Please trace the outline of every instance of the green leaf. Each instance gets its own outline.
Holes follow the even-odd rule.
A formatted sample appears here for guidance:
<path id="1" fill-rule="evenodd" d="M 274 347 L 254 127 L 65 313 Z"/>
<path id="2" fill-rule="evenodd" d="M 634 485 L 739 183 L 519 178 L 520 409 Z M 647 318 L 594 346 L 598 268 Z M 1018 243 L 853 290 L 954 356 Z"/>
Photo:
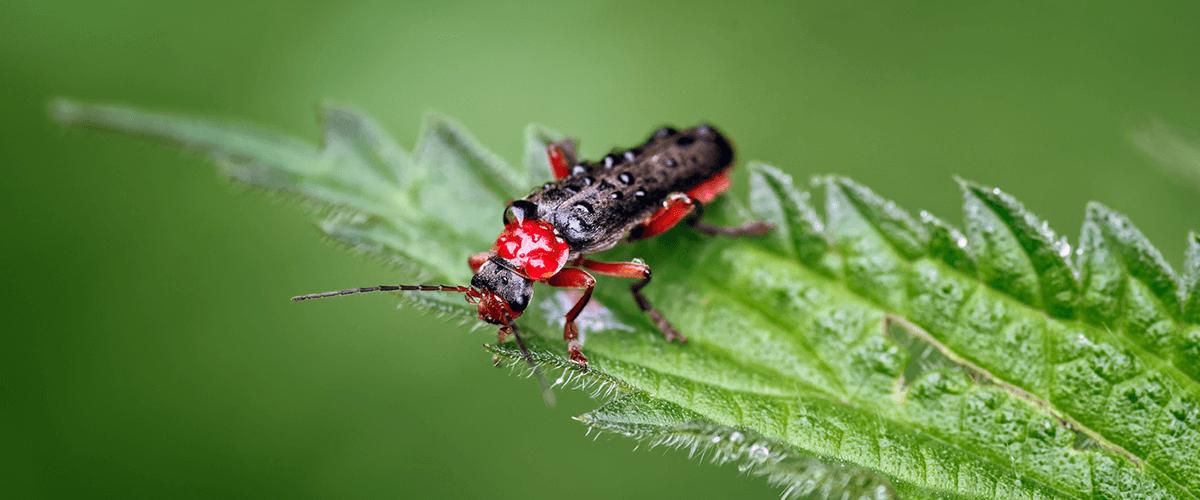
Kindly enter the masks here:
<path id="1" fill-rule="evenodd" d="M 1067 243 L 1007 193 L 964 182 L 965 233 L 923 211 L 919 218 L 848 178 L 819 178 L 816 202 L 776 168 L 754 163 L 750 168 L 750 213 L 775 223 L 777 233 L 754 241 L 703 237 L 685 228 L 614 250 L 606 259 L 641 257 L 654 268 L 656 279 L 644 292 L 691 340 L 685 345 L 667 344 L 618 283 L 603 281 L 579 322 L 592 370 L 582 373 L 562 357 L 561 318 L 572 300 L 561 291 L 542 288 L 522 320 L 537 362 L 560 385 L 590 390 L 603 403 L 578 418 L 593 431 L 614 433 L 732 465 L 780 484 L 786 497 L 1042 497 L 1197 498 L 1200 480 L 1200 239 L 1193 233 L 1183 275 L 1179 276 L 1125 217 L 1099 204 L 1090 205 L 1073 260 Z M 337 241 L 400 266 L 411 278 L 465 282 L 465 257 L 486 246 L 499 228 L 503 201 L 545 181 L 544 145 L 563 136 L 538 125 L 527 128 L 525 160 L 511 168 L 446 118 L 431 117 L 410 157 L 370 121 L 347 109 L 324 110 L 325 136 L 323 148 L 249 127 L 113 107 L 60 103 L 53 110 L 63 123 L 122 131 L 174 143 L 213 159 L 235 180 L 300 198 L 316 209 L 320 229 Z M 472 319 L 472 309 L 458 300 L 404 296 L 405 301 L 460 319 Z M 742 213 L 735 202 L 716 204 L 711 215 L 735 219 Z M 523 370 L 513 345 L 488 347 Z"/>
<path id="2" fill-rule="evenodd" d="M 1185 265 L 1184 282 L 1185 297 L 1184 308 L 1184 319 L 1188 322 L 1193 324 L 1200 323 L 1200 233 L 1193 232 L 1188 235 L 1188 241 Z"/>
<path id="3" fill-rule="evenodd" d="M 956 270 L 970 276 L 977 276 L 977 268 L 974 257 L 968 249 L 968 239 L 957 229 L 928 212 L 923 211 L 919 214 L 929 236 L 929 251 L 931 255 L 940 259 L 945 263 Z"/>
<path id="4" fill-rule="evenodd" d="M 1074 313 L 1078 284 L 1067 259 L 1071 248 L 1065 239 L 1060 239 L 1047 224 L 1028 211 L 1013 197 L 995 188 L 990 188 L 965 181 L 960 181 L 965 197 L 964 208 L 968 240 L 979 258 L 979 270 L 984 281 L 1030 305 L 1043 308 L 1055 316 L 1071 317 Z"/>
<path id="5" fill-rule="evenodd" d="M 1180 287 L 1175 274 L 1162 256 L 1126 217 L 1098 203 L 1090 203 L 1088 208 L 1080 239 L 1082 247 L 1081 262 L 1083 273 L 1083 308 L 1093 321 L 1125 334 L 1147 349 L 1169 359 L 1179 350 L 1180 339 L 1174 337 L 1181 331 L 1175 323 L 1181 314 Z M 1188 367 L 1187 359 L 1176 359 L 1174 364 L 1184 368 Z"/>
<path id="6" fill-rule="evenodd" d="M 809 203 L 809 193 L 795 190 L 791 177 L 775 168 L 761 163 L 751 163 L 749 167 L 752 197 L 750 201 L 753 212 L 759 217 L 774 224 L 775 230 L 769 237 L 784 251 L 811 267 L 821 269 L 834 275 L 836 271 L 827 267 L 837 261 L 828 261 L 830 246 L 823 233 L 822 224 L 815 209 Z"/>

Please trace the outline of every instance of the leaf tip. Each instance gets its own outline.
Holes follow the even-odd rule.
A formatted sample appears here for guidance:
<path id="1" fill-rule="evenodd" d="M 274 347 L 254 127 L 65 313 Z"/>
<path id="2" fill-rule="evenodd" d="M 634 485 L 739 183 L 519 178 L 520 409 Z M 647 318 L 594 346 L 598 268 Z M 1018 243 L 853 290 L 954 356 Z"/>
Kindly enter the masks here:
<path id="1" fill-rule="evenodd" d="M 850 209 L 856 212 L 875 228 L 888 243 L 905 258 L 911 260 L 924 255 L 927 249 L 929 237 L 924 227 L 907 211 L 891 200 L 886 198 L 864 185 L 849 178 L 837 175 L 828 177 L 827 200 L 837 197 L 844 199 Z"/>
<path id="2" fill-rule="evenodd" d="M 778 170 L 773 167 L 763 162 L 756 160 L 750 160 L 747 164 L 747 168 L 751 174 L 758 173 L 764 173 L 773 170 Z"/>
<path id="3" fill-rule="evenodd" d="M 979 182 L 961 177 L 955 175 L 954 180 L 958 184 L 964 195 L 982 199 L 986 199 L 994 197 L 1003 197 L 1007 195 L 998 188 L 991 187 Z"/>
<path id="4" fill-rule="evenodd" d="M 460 123 L 454 118 L 442 112 L 433 110 L 426 110 L 422 116 L 422 123 L 425 127 L 432 128 L 443 128 L 447 127 L 452 128 L 461 128 Z"/>
<path id="5" fill-rule="evenodd" d="M 747 169 L 751 177 L 763 177 L 770 178 L 785 185 L 790 189 L 794 189 L 794 181 L 792 177 L 782 170 L 774 166 L 764 162 L 756 160 L 752 160 L 747 165 Z"/>
<path id="6" fill-rule="evenodd" d="M 1113 212 L 1113 210 L 1102 203 L 1098 201 L 1093 200 L 1087 202 L 1085 206 L 1085 215 L 1095 215 L 1097 216 L 1106 215 Z"/>

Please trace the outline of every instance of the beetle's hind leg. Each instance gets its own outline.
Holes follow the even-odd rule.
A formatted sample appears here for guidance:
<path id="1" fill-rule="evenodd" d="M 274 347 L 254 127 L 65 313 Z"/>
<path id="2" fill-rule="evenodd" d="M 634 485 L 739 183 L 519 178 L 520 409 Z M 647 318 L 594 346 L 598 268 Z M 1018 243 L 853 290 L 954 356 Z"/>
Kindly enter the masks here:
<path id="1" fill-rule="evenodd" d="M 702 182 L 685 193 L 675 193 L 666 200 L 663 207 L 656 212 L 646 221 L 632 230 L 630 236 L 633 240 L 649 238 L 661 233 L 682 222 L 705 234 L 734 237 L 761 236 L 769 233 L 774 227 L 765 221 L 754 221 L 739 226 L 729 227 L 717 226 L 701 222 L 704 204 L 709 203 L 731 187 L 730 171 L 725 170 Z"/>
<path id="2" fill-rule="evenodd" d="M 694 207 L 684 222 L 698 231 L 710 235 L 715 235 L 735 237 L 752 236 L 761 236 L 769 233 L 773 228 L 772 224 L 762 221 L 755 221 L 746 223 L 740 226 L 730 227 L 717 226 L 701 222 L 704 205 L 709 203 L 722 193 L 728 190 L 731 185 L 730 171 L 727 169 L 691 189 L 687 194 L 694 202 Z"/>
<path id="3" fill-rule="evenodd" d="M 748 222 L 739 226 L 718 226 L 705 223 L 700 220 L 703 214 L 703 204 L 696 203 L 690 215 L 685 219 L 685 223 L 703 234 L 736 237 L 751 237 L 762 236 L 770 233 L 773 229 L 773 225 L 764 221 L 754 221 Z"/>
<path id="4" fill-rule="evenodd" d="M 642 224 L 634 228 L 630 233 L 630 239 L 635 240 L 650 238 L 666 231 L 682 222 L 705 234 L 735 237 L 752 236 L 761 236 L 769 233 L 773 228 L 772 224 L 762 221 L 753 221 L 740 226 L 728 227 L 711 225 L 700 221 L 703 211 L 703 203 L 686 194 L 676 193 L 666 200 L 664 207 L 658 211 Z"/>
<path id="5" fill-rule="evenodd" d="M 630 287 L 635 301 L 641 310 L 646 313 L 662 333 L 668 342 L 677 340 L 681 343 L 686 342 L 686 338 L 655 308 L 648 301 L 641 291 L 650 281 L 652 276 L 650 267 L 640 262 L 602 262 L 584 259 L 579 262 L 579 265 L 600 275 L 639 280 Z"/>

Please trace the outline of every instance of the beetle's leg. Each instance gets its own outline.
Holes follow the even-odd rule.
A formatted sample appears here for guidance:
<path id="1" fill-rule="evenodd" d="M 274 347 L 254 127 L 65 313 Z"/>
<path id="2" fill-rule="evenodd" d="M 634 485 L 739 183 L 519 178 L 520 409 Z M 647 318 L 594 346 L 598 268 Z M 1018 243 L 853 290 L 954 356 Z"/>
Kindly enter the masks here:
<path id="1" fill-rule="evenodd" d="M 709 203 L 731 187 L 730 170 L 727 169 L 705 180 L 688 191 L 687 194 L 691 199 L 701 204 Z"/>
<path id="2" fill-rule="evenodd" d="M 584 259 L 578 264 L 600 275 L 639 280 L 631 286 L 631 292 L 639 308 L 648 315 L 664 336 L 668 342 L 677 339 L 681 344 L 687 341 L 656 308 L 654 308 L 640 291 L 650 282 L 652 276 L 650 267 L 640 262 L 602 262 Z"/>
<path id="3" fill-rule="evenodd" d="M 471 255 L 468 260 L 468 264 L 473 272 L 477 272 L 482 265 L 490 258 L 490 252 L 482 252 Z"/>
<path id="4" fill-rule="evenodd" d="M 664 203 L 664 207 L 658 210 L 639 226 L 635 227 L 631 233 L 631 239 L 646 239 L 665 232 L 679 223 L 691 212 L 695 205 L 689 196 L 681 193 L 676 193 L 669 196 Z"/>
<path id="5" fill-rule="evenodd" d="M 576 162 L 575 143 L 572 139 L 565 139 L 552 143 L 547 146 L 547 156 L 551 169 L 553 175 L 556 180 L 567 177 L 570 173 L 571 166 Z"/>
<path id="6" fill-rule="evenodd" d="M 705 234 L 729 236 L 760 236 L 769 233 L 772 228 L 771 224 L 761 221 L 750 222 L 736 227 L 726 227 L 716 226 L 700 222 L 703 212 L 703 205 L 709 203 L 719 195 L 728 190 L 731 185 L 730 170 L 726 169 L 691 189 L 687 194 L 697 204 L 691 216 L 686 221 L 691 227 Z"/>
<path id="7" fill-rule="evenodd" d="M 587 367 L 587 359 L 582 353 L 578 339 L 578 331 L 575 320 L 590 300 L 595 283 L 595 278 L 582 269 L 574 268 L 566 268 L 545 281 L 551 286 L 556 287 L 584 289 L 582 296 L 570 310 L 565 314 L 564 336 L 571 361 L 585 368 Z"/>
<path id="8" fill-rule="evenodd" d="M 704 181 L 690 190 L 686 194 L 678 193 L 670 196 L 665 203 L 664 207 L 656 212 L 640 226 L 635 227 L 631 235 L 632 239 L 643 239 L 652 237 L 668 230 L 686 219 L 687 224 L 700 232 L 711 235 L 735 236 L 760 236 L 768 233 L 773 228 L 769 223 L 758 221 L 750 222 L 741 226 L 731 227 L 714 226 L 699 221 L 703 211 L 703 204 L 710 202 L 729 188 L 731 184 L 728 169 Z"/>
<path id="9" fill-rule="evenodd" d="M 697 231 L 710 235 L 716 235 L 736 237 L 749 236 L 762 236 L 768 234 L 773 229 L 773 225 L 764 221 L 753 221 L 737 226 L 728 227 L 711 225 L 700 221 L 703 214 L 703 204 L 696 204 L 695 208 L 690 217 L 687 218 L 686 223 Z"/>

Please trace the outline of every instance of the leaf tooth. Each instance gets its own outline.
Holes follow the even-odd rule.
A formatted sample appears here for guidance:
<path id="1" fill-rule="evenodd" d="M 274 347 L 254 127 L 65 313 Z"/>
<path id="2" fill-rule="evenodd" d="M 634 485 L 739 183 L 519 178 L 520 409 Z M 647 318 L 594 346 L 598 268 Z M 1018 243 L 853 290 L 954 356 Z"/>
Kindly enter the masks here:
<path id="1" fill-rule="evenodd" d="M 1090 202 L 1087 207 L 1080 239 L 1080 262 L 1083 286 L 1082 304 L 1089 316 L 1101 318 L 1107 326 L 1113 327 L 1112 321 L 1116 315 L 1126 316 L 1137 313 L 1128 309 L 1136 305 L 1128 301 L 1113 303 L 1116 298 L 1128 293 L 1120 279 L 1127 277 L 1144 284 L 1172 317 L 1181 313 L 1180 286 L 1173 270 L 1161 254 L 1132 223 L 1126 216 L 1098 202 Z"/>
<path id="2" fill-rule="evenodd" d="M 837 176 L 829 176 L 825 181 L 828 190 L 835 190 L 853 205 L 853 209 L 862 215 L 889 242 L 891 246 L 907 259 L 915 259 L 925 255 L 928 245 L 928 237 L 923 226 L 910 214 L 893 201 L 879 195 L 871 189 L 848 178 Z"/>
<path id="3" fill-rule="evenodd" d="M 829 275 L 834 275 L 832 265 L 828 261 L 830 243 L 825 237 L 823 225 L 815 209 L 809 202 L 809 193 L 796 189 L 792 177 L 774 167 L 758 161 L 749 164 L 750 176 L 750 206 L 754 213 L 775 225 L 773 237 L 787 253 L 797 258 L 807 266 Z"/>
<path id="4" fill-rule="evenodd" d="M 486 148 L 457 121 L 447 116 L 436 113 L 427 113 L 424 118 L 422 129 L 415 149 L 418 162 L 425 168 L 440 168 L 439 161 L 443 155 L 450 154 L 464 161 L 465 165 L 480 182 L 501 200 L 516 197 L 528 188 L 525 174 L 510 166 L 500 157 Z"/>
<path id="5" fill-rule="evenodd" d="M 918 214 L 924 225 L 929 238 L 928 248 L 931 255 L 940 259 L 947 264 L 956 269 L 971 276 L 976 275 L 976 265 L 974 256 L 971 254 L 966 236 L 956 228 L 930 213 L 923 210 Z"/>
<path id="6" fill-rule="evenodd" d="M 1079 286 L 1075 270 L 1067 259 L 1071 249 L 1065 238 L 1061 238 L 1043 221 L 1030 212 L 1014 197 L 996 188 L 990 188 L 962 179 L 957 179 L 964 194 L 965 229 L 969 244 L 976 257 L 980 275 L 986 283 L 1030 305 L 1042 308 L 1053 316 L 1074 318 Z"/>
<path id="7" fill-rule="evenodd" d="M 1200 232 L 1192 231 L 1188 235 L 1183 277 L 1183 290 L 1186 294 L 1183 306 L 1183 316 L 1186 322 L 1195 324 L 1200 323 Z"/>
<path id="8" fill-rule="evenodd" d="M 1126 216 L 1099 203 L 1088 203 L 1081 240 L 1081 256 L 1084 273 L 1082 304 L 1087 317 L 1125 336 L 1154 354 L 1166 360 L 1194 379 L 1200 380 L 1200 368 L 1195 365 L 1195 354 L 1200 351 L 1200 329 L 1184 329 L 1178 320 L 1185 318 L 1187 285 L 1181 284 L 1176 274 L 1161 254 L 1132 223 Z"/>
<path id="9" fill-rule="evenodd" d="M 408 177 L 413 175 L 413 166 L 409 153 L 395 143 L 394 139 L 374 120 L 353 108 L 324 103 L 318 111 L 323 133 L 322 153 L 327 155 L 332 154 L 339 157 L 352 159 L 354 166 L 361 168 L 363 172 L 377 176 L 393 184 L 406 185 Z M 338 165 L 343 169 L 351 165 Z"/>
<path id="10" fill-rule="evenodd" d="M 907 299 L 905 285 L 908 279 L 909 261 L 924 253 L 927 247 L 927 237 L 922 226 L 894 203 L 884 199 L 868 189 L 847 179 L 836 177 L 823 177 L 813 180 L 816 185 L 823 187 L 826 219 L 826 233 L 842 259 L 840 273 L 848 288 L 879 304 L 894 308 L 902 307 Z"/>

